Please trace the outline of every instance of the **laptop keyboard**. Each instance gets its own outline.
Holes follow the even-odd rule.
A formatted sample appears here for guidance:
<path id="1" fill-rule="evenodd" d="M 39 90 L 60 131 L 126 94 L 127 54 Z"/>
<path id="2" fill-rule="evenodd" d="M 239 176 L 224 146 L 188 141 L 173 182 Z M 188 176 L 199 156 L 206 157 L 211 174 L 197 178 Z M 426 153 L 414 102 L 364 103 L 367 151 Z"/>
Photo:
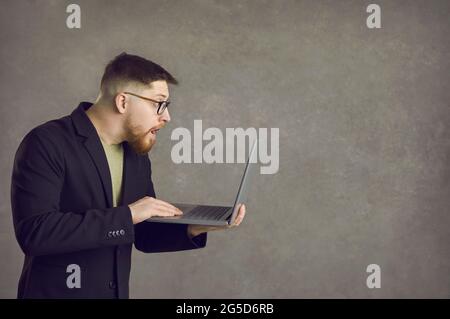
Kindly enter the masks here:
<path id="1" fill-rule="evenodd" d="M 221 220 L 225 213 L 230 209 L 229 207 L 211 206 L 198 206 L 184 215 L 184 217 L 195 219 L 217 220 Z"/>

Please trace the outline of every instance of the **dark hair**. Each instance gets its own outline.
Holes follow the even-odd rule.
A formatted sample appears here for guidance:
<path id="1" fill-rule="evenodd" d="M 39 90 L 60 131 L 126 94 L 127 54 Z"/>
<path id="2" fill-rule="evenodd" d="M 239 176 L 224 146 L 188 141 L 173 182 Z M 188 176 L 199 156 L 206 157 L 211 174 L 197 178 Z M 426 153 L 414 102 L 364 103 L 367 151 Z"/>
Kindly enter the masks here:
<path id="1" fill-rule="evenodd" d="M 151 61 L 136 55 L 131 55 L 123 52 L 110 61 L 106 67 L 101 82 L 101 89 L 104 93 L 110 85 L 114 85 L 118 83 L 135 82 L 147 85 L 154 81 L 160 80 L 164 80 L 169 83 L 177 85 L 178 82 L 169 72 L 159 65 Z"/>

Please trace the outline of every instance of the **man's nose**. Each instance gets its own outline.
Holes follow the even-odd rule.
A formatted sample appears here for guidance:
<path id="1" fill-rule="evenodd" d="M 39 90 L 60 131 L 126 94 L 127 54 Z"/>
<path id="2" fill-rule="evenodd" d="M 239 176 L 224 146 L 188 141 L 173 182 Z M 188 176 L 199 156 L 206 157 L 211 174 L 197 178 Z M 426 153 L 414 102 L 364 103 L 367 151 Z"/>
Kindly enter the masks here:
<path id="1" fill-rule="evenodd" d="M 166 122 L 170 122 L 171 119 L 168 108 L 166 108 L 163 113 L 162 115 L 161 113 L 161 120 L 165 121 Z"/>

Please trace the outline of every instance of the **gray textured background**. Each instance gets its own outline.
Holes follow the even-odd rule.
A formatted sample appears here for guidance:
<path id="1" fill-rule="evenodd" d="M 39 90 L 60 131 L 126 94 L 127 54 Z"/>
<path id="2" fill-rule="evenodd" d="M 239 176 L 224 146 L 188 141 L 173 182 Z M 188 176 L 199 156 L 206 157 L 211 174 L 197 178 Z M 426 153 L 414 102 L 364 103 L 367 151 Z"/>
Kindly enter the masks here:
<path id="1" fill-rule="evenodd" d="M 0 297 L 15 297 L 23 256 L 14 238 L 10 205 L 10 180 L 13 156 L 25 133 L 43 122 L 69 114 L 83 100 L 92 101 L 96 96 L 104 65 L 120 51 L 141 55 L 163 65 L 180 80 L 181 85 L 172 89 L 172 123 L 159 134 L 158 143 L 152 154 L 155 187 L 160 198 L 174 201 L 207 200 L 211 203 L 228 203 L 232 198 L 244 164 L 171 164 L 171 130 L 181 126 L 192 128 L 194 119 L 203 119 L 203 127 L 280 127 L 280 171 L 274 175 L 259 175 L 252 189 L 246 221 L 237 230 L 210 234 L 207 248 L 196 251 L 146 255 L 135 250 L 131 278 L 131 296 L 136 298 L 173 297 L 312 298 L 450 297 L 450 129 L 450 90 L 449 61 L 450 1 L 108 1 L 73 1 L 81 6 L 82 29 L 68 30 L 65 25 L 67 1 L 3 1 L 0 12 L 1 74 L 1 125 L 0 262 Z M 367 5 L 373 2 L 382 6 L 382 30 L 368 30 L 365 24 Z M 372 263 L 380 264 L 382 272 L 382 289 L 366 288 L 366 266 Z"/>

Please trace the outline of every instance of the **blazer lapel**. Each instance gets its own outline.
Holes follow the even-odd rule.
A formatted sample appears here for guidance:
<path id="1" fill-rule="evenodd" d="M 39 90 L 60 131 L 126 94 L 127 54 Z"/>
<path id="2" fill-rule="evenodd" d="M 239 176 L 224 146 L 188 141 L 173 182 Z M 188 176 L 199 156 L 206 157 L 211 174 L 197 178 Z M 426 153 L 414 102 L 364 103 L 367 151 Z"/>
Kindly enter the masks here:
<path id="1" fill-rule="evenodd" d="M 85 147 L 96 167 L 102 183 L 105 197 L 108 207 L 113 207 L 112 194 L 112 185 L 110 172 L 105 152 L 101 143 L 100 139 L 94 126 L 88 117 L 85 112 L 93 103 L 83 102 L 72 112 L 71 116 L 78 134 L 85 137 L 84 143 Z"/>
<path id="2" fill-rule="evenodd" d="M 130 199 L 129 189 L 130 190 L 132 189 L 131 185 L 127 185 L 133 181 L 132 176 L 136 176 L 134 172 L 135 166 L 135 154 L 127 142 L 122 143 L 124 151 L 124 159 L 123 170 L 122 187 L 121 204 L 129 203 Z"/>
<path id="3" fill-rule="evenodd" d="M 109 207 L 113 207 L 112 194 L 112 185 L 110 172 L 106 156 L 103 147 L 99 138 L 91 137 L 85 140 L 84 144 L 94 163 L 100 176 L 102 183 L 104 192 L 106 196 L 106 200 Z"/>

